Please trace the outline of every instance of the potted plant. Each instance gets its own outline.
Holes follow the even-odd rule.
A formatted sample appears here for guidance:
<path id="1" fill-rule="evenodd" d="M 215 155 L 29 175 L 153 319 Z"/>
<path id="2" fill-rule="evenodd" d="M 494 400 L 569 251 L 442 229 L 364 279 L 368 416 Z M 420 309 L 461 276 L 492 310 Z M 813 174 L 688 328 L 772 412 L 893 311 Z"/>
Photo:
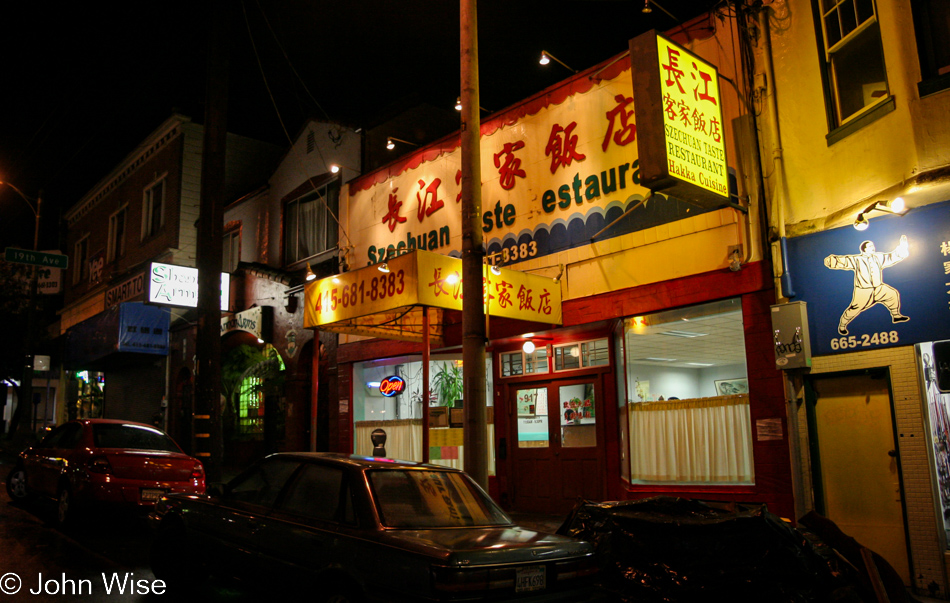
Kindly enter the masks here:
<path id="1" fill-rule="evenodd" d="M 450 361 L 442 364 L 439 369 L 433 377 L 433 386 L 438 393 L 439 405 L 447 407 L 454 407 L 455 401 L 461 399 L 463 394 L 463 380 L 461 367 L 454 362 Z"/>

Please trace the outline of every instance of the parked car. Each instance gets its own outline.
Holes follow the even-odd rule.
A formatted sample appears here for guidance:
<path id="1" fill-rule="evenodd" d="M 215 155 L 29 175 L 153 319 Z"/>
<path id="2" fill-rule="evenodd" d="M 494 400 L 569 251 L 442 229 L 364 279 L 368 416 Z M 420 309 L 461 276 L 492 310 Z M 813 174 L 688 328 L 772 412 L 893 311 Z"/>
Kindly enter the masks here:
<path id="1" fill-rule="evenodd" d="M 310 600 L 345 601 L 468 601 L 472 600 L 585 601 L 592 597 L 591 583 L 597 571 L 592 545 L 581 540 L 519 528 L 465 472 L 440 466 L 330 453 L 277 453 L 264 458 L 223 487 L 211 486 L 208 495 L 168 495 L 158 502 L 149 517 L 155 535 L 152 557 L 153 573 L 174 588 L 193 589 L 209 572 L 268 581 L 263 586 L 304 585 Z"/>
<path id="2" fill-rule="evenodd" d="M 150 425 L 122 420 L 88 419 L 68 422 L 53 429 L 36 445 L 20 453 L 15 466 L 9 474 L 6 483 L 8 494 L 13 501 L 24 501 L 37 495 L 56 499 L 56 521 L 62 525 L 68 522 L 78 506 L 97 504 L 113 504 L 131 508 L 147 508 L 153 506 L 164 494 L 178 492 L 198 495 L 205 493 L 205 473 L 201 462 L 183 452 L 170 436 Z"/>

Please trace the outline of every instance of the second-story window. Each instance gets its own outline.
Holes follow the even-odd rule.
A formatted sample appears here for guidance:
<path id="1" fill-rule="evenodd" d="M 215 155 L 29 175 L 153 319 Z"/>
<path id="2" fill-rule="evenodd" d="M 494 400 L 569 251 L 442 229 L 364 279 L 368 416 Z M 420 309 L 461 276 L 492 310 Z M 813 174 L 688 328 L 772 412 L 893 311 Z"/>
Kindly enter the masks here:
<path id="1" fill-rule="evenodd" d="M 74 247 L 74 254 L 72 260 L 73 269 L 71 271 L 73 275 L 72 282 L 76 284 L 87 281 L 89 276 L 89 264 L 88 247 L 89 237 L 88 234 L 77 241 Z"/>
<path id="2" fill-rule="evenodd" d="M 240 227 L 223 232 L 222 239 L 223 246 L 222 253 L 222 271 L 231 273 L 235 271 L 240 260 Z"/>
<path id="3" fill-rule="evenodd" d="M 950 3 L 945 0 L 911 0 L 922 80 L 919 85 L 920 97 L 950 88 Z"/>
<path id="4" fill-rule="evenodd" d="M 336 217 L 338 213 L 340 187 L 339 180 L 334 180 L 296 199 L 287 202 L 284 215 L 284 264 L 291 264 L 308 258 L 335 247 L 338 241 L 338 225 Z"/>
<path id="5" fill-rule="evenodd" d="M 832 129 L 842 126 L 888 98 L 889 94 L 880 31 L 874 0 L 814 0 L 819 21 L 823 50 L 826 82 L 828 90 Z"/>
<path id="6" fill-rule="evenodd" d="M 162 228 L 164 221 L 165 197 L 165 183 L 164 176 L 145 189 L 143 197 L 142 228 L 142 239 L 148 238 L 156 234 Z"/>
<path id="7" fill-rule="evenodd" d="M 109 235 L 107 253 L 107 262 L 113 262 L 122 257 L 125 252 L 125 241 L 127 214 L 127 205 L 125 205 L 110 216 L 109 225 Z"/>

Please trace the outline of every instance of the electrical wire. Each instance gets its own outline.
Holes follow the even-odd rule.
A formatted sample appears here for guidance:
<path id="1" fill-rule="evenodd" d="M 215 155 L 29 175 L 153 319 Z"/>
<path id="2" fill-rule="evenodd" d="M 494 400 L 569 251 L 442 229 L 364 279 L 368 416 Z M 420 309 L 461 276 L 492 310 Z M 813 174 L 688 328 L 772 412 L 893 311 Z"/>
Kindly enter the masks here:
<path id="1" fill-rule="evenodd" d="M 274 109 L 283 131 L 290 145 L 293 145 L 293 141 L 290 136 L 278 107 L 272 91 L 263 68 L 258 50 L 252 34 L 246 8 L 245 2 L 242 0 L 241 5 L 245 23 L 247 28 L 248 35 L 255 57 L 258 66 L 272 105 Z"/>

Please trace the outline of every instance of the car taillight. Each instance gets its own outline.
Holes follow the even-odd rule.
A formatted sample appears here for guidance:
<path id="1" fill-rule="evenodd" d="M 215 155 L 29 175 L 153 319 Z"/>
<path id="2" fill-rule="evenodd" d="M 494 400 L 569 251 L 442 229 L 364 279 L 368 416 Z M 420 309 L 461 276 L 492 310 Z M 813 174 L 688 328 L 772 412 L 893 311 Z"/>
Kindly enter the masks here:
<path id="1" fill-rule="evenodd" d="M 105 456 L 91 458 L 88 463 L 87 466 L 88 471 L 92 473 L 107 475 L 112 473 L 112 468 L 110 463 Z"/>
<path id="2" fill-rule="evenodd" d="M 196 461 L 195 462 L 191 475 L 192 479 L 197 480 L 204 479 L 205 475 L 204 471 L 203 466 L 200 462 Z"/>

